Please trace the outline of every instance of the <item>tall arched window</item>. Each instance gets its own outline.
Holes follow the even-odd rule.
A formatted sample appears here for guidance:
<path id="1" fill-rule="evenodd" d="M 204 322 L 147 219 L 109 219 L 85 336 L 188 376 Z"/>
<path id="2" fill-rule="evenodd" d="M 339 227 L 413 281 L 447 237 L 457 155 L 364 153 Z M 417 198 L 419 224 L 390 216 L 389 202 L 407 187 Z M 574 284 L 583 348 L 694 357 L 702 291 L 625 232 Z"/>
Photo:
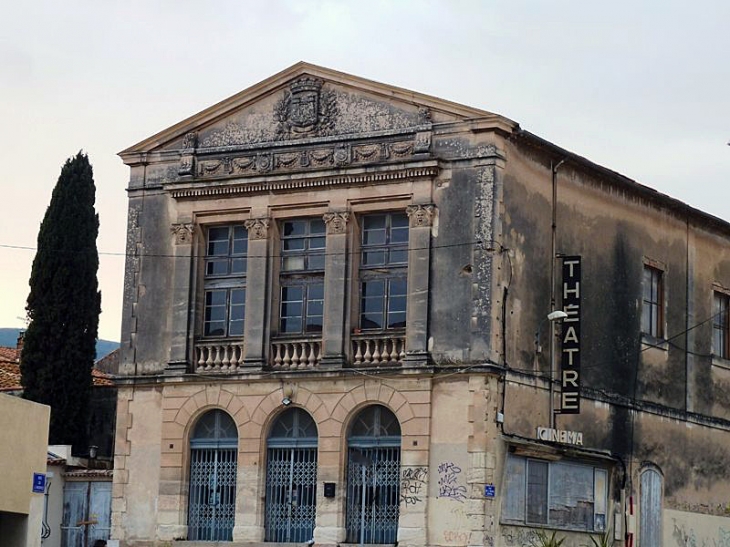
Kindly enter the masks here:
<path id="1" fill-rule="evenodd" d="M 191 452 L 188 527 L 188 539 L 196 541 L 231 541 L 235 515 L 235 502 L 237 459 L 237 429 L 231 417 L 221 410 L 211 410 L 200 417 L 193 431 L 190 442 Z"/>
<path id="2" fill-rule="evenodd" d="M 299 408 L 290 408 L 281 414 L 274 423 L 267 441 L 266 512 L 265 540 L 273 542 L 291 542 L 304 543 L 313 538 L 316 512 L 317 438 L 316 424 L 308 413 Z"/>
<path id="3" fill-rule="evenodd" d="M 346 527 L 348 543 L 384 544 L 396 543 L 399 513 L 399 488 L 401 432 L 399 423 L 394 413 L 379 404 L 364 408 L 354 419 L 348 435 L 347 499 Z"/>
<path id="4" fill-rule="evenodd" d="M 662 543 L 662 477 L 658 471 L 652 468 L 648 468 L 641 472 L 640 481 L 640 524 L 639 545 L 642 547 L 661 547 Z"/>

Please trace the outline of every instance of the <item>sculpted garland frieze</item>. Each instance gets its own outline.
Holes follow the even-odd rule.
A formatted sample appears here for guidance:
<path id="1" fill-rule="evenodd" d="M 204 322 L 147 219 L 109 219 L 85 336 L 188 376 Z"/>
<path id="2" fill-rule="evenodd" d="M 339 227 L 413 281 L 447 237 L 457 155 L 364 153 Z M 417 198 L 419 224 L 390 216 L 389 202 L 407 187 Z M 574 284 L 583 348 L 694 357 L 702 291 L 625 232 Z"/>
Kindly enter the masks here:
<path id="1" fill-rule="evenodd" d="M 234 157 L 230 156 L 213 159 L 197 159 L 196 164 L 185 161 L 188 157 L 181 158 L 179 174 L 184 175 L 195 173 L 198 178 L 244 175 L 259 175 L 274 172 L 284 172 L 311 168 L 336 167 L 385 161 L 394 158 L 400 159 L 409 157 L 425 150 L 417 141 L 399 141 L 395 142 L 368 144 L 337 144 L 328 147 L 282 152 L 265 152 Z M 191 162 L 196 159 L 192 156 L 188 156 Z"/>

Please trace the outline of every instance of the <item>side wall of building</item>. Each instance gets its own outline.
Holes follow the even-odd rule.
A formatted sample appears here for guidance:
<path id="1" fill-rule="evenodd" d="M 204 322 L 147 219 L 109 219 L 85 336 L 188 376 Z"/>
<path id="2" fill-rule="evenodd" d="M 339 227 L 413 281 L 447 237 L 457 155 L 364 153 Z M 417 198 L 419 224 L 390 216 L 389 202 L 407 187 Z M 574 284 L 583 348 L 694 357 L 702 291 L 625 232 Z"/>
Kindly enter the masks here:
<path id="1" fill-rule="evenodd" d="M 8 543 L 9 547 L 14 545 L 32 547 L 40 545 L 44 498 L 42 493 L 33 493 L 33 473 L 45 474 L 50 413 L 50 407 L 0 393 L 0 466 L 3 470 L 3 487 L 0 496 L 0 512 L 15 514 L 4 516 L 0 522 L 0 537 L 15 538 L 16 543 Z"/>
<path id="2" fill-rule="evenodd" d="M 519 139 L 505 146 L 508 166 L 504 179 L 501 230 L 506 246 L 512 249 L 506 360 L 511 370 L 506 384 L 505 432 L 535 439 L 536 428 L 549 426 L 550 324 L 546 316 L 554 309 L 562 309 L 561 255 L 582 257 L 581 310 L 581 412 L 575 415 L 556 415 L 556 429 L 582 432 L 585 448 L 605 451 L 615 457 L 614 503 L 640 498 L 639 471 L 652 464 L 662 475 L 662 503 L 665 511 L 690 511 L 702 514 L 724 516 L 730 497 L 730 483 L 723 463 L 730 455 L 730 422 L 724 389 L 728 371 L 725 360 L 713 355 L 713 294 L 730 283 L 730 248 L 726 226 L 700 218 L 696 212 L 657 193 L 573 157 L 557 169 L 556 238 L 556 303 L 551 309 L 550 296 L 552 189 L 551 167 L 563 160 Z M 642 309 L 645 305 L 644 270 L 647 266 L 662 272 L 660 336 L 642 334 Z M 569 324 L 557 325 L 556 379 L 561 357 L 560 341 Z M 671 519 L 665 516 L 662 524 L 666 538 L 671 537 Z M 636 534 L 641 525 L 639 516 L 629 527 Z"/>

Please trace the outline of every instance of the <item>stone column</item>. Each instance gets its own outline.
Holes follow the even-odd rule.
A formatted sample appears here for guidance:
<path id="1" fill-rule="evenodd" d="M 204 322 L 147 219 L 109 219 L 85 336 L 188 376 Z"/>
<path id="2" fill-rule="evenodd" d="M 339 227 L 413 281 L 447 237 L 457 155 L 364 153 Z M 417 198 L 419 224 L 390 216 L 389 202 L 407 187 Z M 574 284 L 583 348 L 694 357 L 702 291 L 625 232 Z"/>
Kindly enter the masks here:
<path id="1" fill-rule="evenodd" d="M 345 347 L 346 337 L 345 329 L 346 323 L 346 304 L 348 300 L 346 280 L 347 256 L 347 223 L 349 216 L 349 212 L 328 212 L 323 216 L 327 230 L 326 242 L 324 304 L 324 319 L 322 335 L 322 341 L 323 347 L 320 367 L 340 367 L 344 365 L 347 352 Z"/>
<path id="2" fill-rule="evenodd" d="M 407 282 L 408 286 L 406 340 L 406 354 L 405 361 L 410 364 L 425 364 L 427 360 L 429 283 L 430 267 L 430 242 L 432 221 L 436 210 L 434 205 L 410 205 L 405 209 L 409 219 L 409 253 Z"/>
<path id="3" fill-rule="evenodd" d="M 188 365 L 188 356 L 189 323 L 191 299 L 190 289 L 191 281 L 191 264 L 193 241 L 194 223 L 178 223 L 171 226 L 171 231 L 174 236 L 174 254 L 172 269 L 172 303 L 171 334 L 168 364 L 164 372 L 167 375 L 177 375 L 187 373 Z"/>
<path id="4" fill-rule="evenodd" d="M 269 294 L 268 281 L 268 230 L 271 219 L 265 218 L 246 220 L 245 225 L 248 231 L 248 253 L 246 283 L 246 301 L 244 335 L 244 351 L 243 362 L 244 366 L 261 366 L 265 363 L 269 329 L 267 323 L 267 310 Z"/>

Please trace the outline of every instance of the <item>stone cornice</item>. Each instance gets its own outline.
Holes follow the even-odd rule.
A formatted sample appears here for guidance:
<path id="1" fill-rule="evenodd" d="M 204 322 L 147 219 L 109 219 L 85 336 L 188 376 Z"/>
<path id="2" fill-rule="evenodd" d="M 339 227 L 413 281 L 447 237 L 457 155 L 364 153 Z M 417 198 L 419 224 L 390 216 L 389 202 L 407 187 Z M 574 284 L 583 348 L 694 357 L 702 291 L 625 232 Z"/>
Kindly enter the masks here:
<path id="1" fill-rule="evenodd" d="M 439 169 L 436 161 L 430 161 L 411 166 L 384 166 L 378 169 L 354 169 L 349 172 L 334 174 L 328 174 L 322 172 L 297 175 L 296 179 L 290 176 L 284 177 L 258 177 L 252 180 L 245 180 L 227 181 L 222 185 L 220 181 L 203 183 L 189 182 L 182 188 L 180 184 L 168 185 L 167 189 L 173 198 L 180 199 L 233 196 L 285 191 L 306 190 L 316 188 L 370 184 L 384 184 L 416 178 L 428 178 L 438 175 Z"/>

